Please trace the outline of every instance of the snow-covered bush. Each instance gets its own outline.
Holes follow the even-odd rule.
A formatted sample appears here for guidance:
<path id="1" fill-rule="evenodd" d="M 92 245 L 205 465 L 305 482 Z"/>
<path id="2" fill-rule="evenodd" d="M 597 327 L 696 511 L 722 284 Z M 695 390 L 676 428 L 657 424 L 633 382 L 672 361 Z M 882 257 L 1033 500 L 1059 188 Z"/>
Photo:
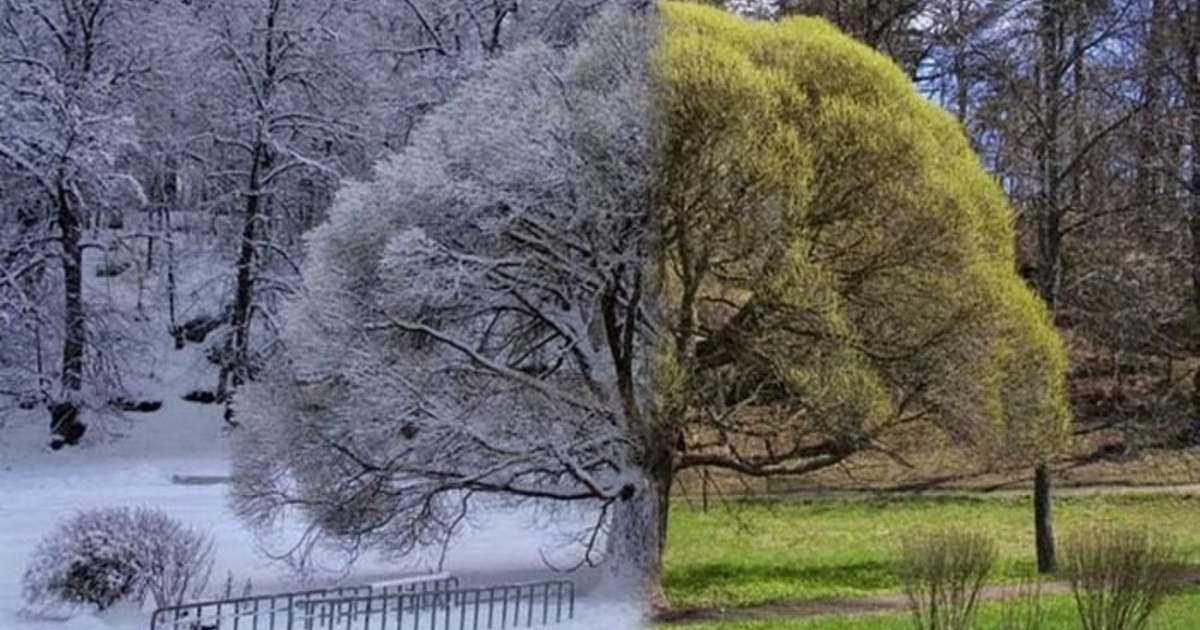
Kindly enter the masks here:
<path id="1" fill-rule="evenodd" d="M 24 597 L 32 607 L 46 607 L 62 604 L 92 605 L 102 610 L 120 601 L 131 600 L 141 604 L 149 596 L 156 607 L 172 605 L 199 594 L 206 585 L 213 563 L 213 543 L 206 534 L 182 524 L 159 510 L 148 508 L 108 507 L 81 512 L 62 522 L 40 542 L 23 577 Z"/>

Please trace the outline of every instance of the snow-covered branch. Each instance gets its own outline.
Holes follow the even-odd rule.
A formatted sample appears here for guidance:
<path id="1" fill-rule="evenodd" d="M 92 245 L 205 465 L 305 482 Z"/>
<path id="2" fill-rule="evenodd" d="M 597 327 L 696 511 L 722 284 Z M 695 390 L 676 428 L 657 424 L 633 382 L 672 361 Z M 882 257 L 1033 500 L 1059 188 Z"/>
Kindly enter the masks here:
<path id="1" fill-rule="evenodd" d="M 280 370 L 269 383 L 249 388 L 238 414 L 245 419 L 236 494 L 244 512 L 261 519 L 294 498 L 324 529 L 393 549 L 404 549 L 415 540 L 445 535 L 463 496 L 501 495 L 526 500 L 602 504 L 626 501 L 644 492 L 642 426 L 650 420 L 648 312 L 643 300 L 649 234 L 646 229 L 646 119 L 641 91 L 649 26 L 631 27 L 626 15 L 605 24 L 622 47 L 561 49 L 529 44 L 496 62 L 414 132 L 409 148 L 379 164 L 375 180 L 343 188 L 327 222 L 313 233 L 303 271 L 306 287 L 284 317 L 290 370 Z M 593 81 L 587 70 L 600 62 L 625 69 L 619 81 Z"/>

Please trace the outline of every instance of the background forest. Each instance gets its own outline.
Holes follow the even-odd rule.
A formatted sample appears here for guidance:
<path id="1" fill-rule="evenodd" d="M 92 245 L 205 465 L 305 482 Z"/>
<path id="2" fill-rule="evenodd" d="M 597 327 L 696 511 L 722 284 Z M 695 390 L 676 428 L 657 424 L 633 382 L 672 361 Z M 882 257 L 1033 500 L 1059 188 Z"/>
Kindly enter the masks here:
<path id="1" fill-rule="evenodd" d="M 1125 2 L 1025 1 L 786 1 L 744 4 L 744 10 L 766 14 L 818 14 L 896 60 L 924 93 L 960 118 L 984 164 L 999 180 L 1018 211 L 1020 271 L 1051 306 L 1072 350 L 1071 392 L 1075 417 L 1081 428 L 1118 427 L 1128 430 L 1132 441 L 1158 444 L 1195 442 L 1200 414 L 1200 374 L 1196 370 L 1197 313 L 1200 308 L 1200 156 L 1195 149 L 1200 138 L 1200 2 L 1154 0 Z"/>
<path id="2" fill-rule="evenodd" d="M 79 441 L 89 416 L 138 408 L 123 383 L 150 335 L 175 334 L 179 345 L 208 339 L 218 374 L 211 391 L 197 393 L 197 399 L 221 403 L 275 351 L 275 316 L 280 299 L 296 288 L 302 234 L 322 220 L 341 178 L 369 177 L 371 163 L 385 151 L 404 147 L 410 128 L 487 59 L 529 37 L 560 44 L 571 41 L 574 27 L 598 8 L 597 2 L 412 1 L 363 4 L 276 0 L 251 4 L 218 0 L 147 2 L 120 0 L 5 0 L 0 6 L 0 310 L 0 408 L 45 408 L 58 446 Z M 113 303 L 112 291 L 89 291 L 82 260 L 87 249 L 104 258 L 93 274 L 101 279 L 124 274 L 137 275 L 136 313 L 167 312 L 167 321 L 148 325 Z M 180 273 L 203 280 L 199 290 L 181 295 Z"/>
<path id="3" fill-rule="evenodd" d="M 489 61 L 528 38 L 565 45 L 604 1 L 421 0 L 387 3 L 266 2 L 246 5 L 218 0 L 135 2 L 128 0 L 5 0 L 0 6 L 0 395 L 0 423 L 11 409 L 44 410 L 56 447 L 79 442 L 90 422 L 154 407 L 125 380 L 152 336 L 175 335 L 176 345 L 204 342 L 214 371 L 210 389 L 191 393 L 196 400 L 221 403 L 277 354 L 276 317 L 281 299 L 297 291 L 304 233 L 323 220 L 341 180 L 370 178 L 373 161 L 406 145 L 411 127 Z M 790 14 L 817 14 L 899 62 L 922 93 L 958 116 L 986 166 L 1001 183 L 1018 211 L 1020 271 L 1051 307 L 1071 350 L 1070 394 L 1078 431 L 1119 435 L 1100 455 L 1122 458 L 1140 447 L 1189 447 L 1200 435 L 1200 326 L 1200 14 L 1200 2 L 1157 0 L 784 0 L 731 3 L 733 9 L 767 19 Z M 117 275 L 136 278 L 136 294 L 99 290 Z M 230 406 L 225 421 L 238 423 Z"/>

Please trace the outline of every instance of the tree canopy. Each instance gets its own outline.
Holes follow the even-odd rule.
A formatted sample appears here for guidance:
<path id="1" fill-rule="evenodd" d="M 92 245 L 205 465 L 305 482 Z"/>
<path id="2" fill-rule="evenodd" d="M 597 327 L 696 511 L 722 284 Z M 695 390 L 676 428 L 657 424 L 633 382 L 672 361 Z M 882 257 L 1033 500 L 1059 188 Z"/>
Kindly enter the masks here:
<path id="1" fill-rule="evenodd" d="M 300 506 L 326 534 L 399 552 L 449 535 L 481 494 L 596 506 L 608 558 L 657 584 L 670 484 L 678 469 L 714 465 L 753 475 L 797 474 L 831 465 L 865 449 L 881 448 L 898 427 L 928 421 L 979 444 L 1007 445 L 1040 459 L 1065 436 L 1064 355 L 1044 306 L 1015 273 L 1013 216 L 997 184 L 983 171 L 954 120 L 923 99 L 889 61 L 813 18 L 756 23 L 701 6 L 665 2 L 655 12 L 607 13 L 570 50 L 531 45 L 500 60 L 418 127 L 408 148 L 380 164 L 374 181 L 345 186 L 327 222 L 310 237 L 304 292 L 286 318 L 289 363 L 245 391 L 236 457 L 235 500 L 244 516 L 266 521 L 288 506 Z"/>
<path id="2" fill-rule="evenodd" d="M 669 350 L 658 385 L 695 448 L 680 454 L 680 464 L 720 465 L 751 474 L 798 472 L 824 466 L 886 437 L 888 429 L 919 419 L 934 420 L 957 435 L 1043 457 L 1060 444 L 1069 418 L 1063 394 L 1064 352 L 1044 308 L 1015 272 L 1013 215 L 999 187 L 981 167 L 955 120 L 917 94 L 908 79 L 886 58 L 849 39 L 821 19 L 796 17 L 774 24 L 744 20 L 699 6 L 667 3 L 662 9 L 666 31 L 654 58 L 658 197 L 653 211 L 662 230 L 661 273 Z"/>

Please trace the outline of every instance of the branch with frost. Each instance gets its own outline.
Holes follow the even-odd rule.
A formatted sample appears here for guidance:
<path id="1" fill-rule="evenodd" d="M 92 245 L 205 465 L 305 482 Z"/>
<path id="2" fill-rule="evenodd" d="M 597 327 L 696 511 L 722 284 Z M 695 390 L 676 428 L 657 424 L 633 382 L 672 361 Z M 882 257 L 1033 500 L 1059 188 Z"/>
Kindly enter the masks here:
<path id="1" fill-rule="evenodd" d="M 532 45 L 495 61 L 500 70 L 465 86 L 457 99 L 418 128 L 405 152 L 381 164 L 373 181 L 343 188 L 328 221 L 314 232 L 303 270 L 307 287 L 285 319 L 288 361 L 269 386 L 251 387 L 249 395 L 260 401 L 247 410 L 237 467 L 247 473 L 234 490 L 242 510 L 258 517 L 284 505 L 298 505 L 327 531 L 394 550 L 446 535 L 463 511 L 463 497 L 492 495 L 547 504 L 603 505 L 632 498 L 640 482 L 641 433 L 650 400 L 641 388 L 649 370 L 647 358 L 636 351 L 652 332 L 639 271 L 649 246 L 644 221 L 645 179 L 633 173 L 644 163 L 643 126 L 636 106 L 605 107 L 607 100 L 628 97 L 600 91 L 563 68 L 572 53 Z"/>
<path id="2" fill-rule="evenodd" d="M 43 170 L 16 151 L 13 147 L 0 143 L 0 158 L 11 163 L 30 177 L 34 179 L 40 189 L 46 194 L 49 199 L 53 199 L 57 196 L 55 189 L 51 182 L 47 180 Z"/>

